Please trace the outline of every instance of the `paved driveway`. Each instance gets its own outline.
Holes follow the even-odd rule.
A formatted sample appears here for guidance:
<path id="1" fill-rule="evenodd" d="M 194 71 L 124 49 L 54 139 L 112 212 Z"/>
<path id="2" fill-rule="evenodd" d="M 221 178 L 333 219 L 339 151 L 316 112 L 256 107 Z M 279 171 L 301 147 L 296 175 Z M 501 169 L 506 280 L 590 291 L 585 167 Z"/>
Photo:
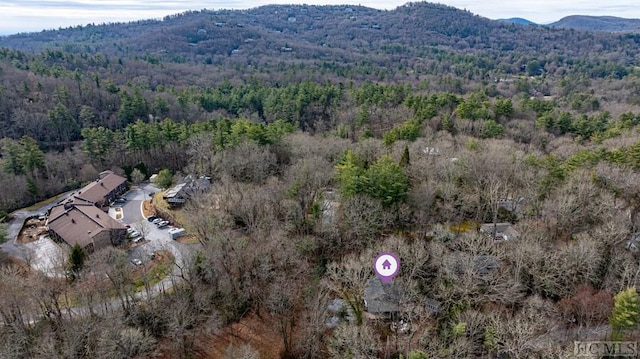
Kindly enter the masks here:
<path id="1" fill-rule="evenodd" d="M 137 294 L 141 297 L 152 296 L 160 292 L 172 287 L 175 282 L 181 275 L 181 268 L 184 268 L 187 261 L 195 250 L 194 246 L 183 244 L 172 239 L 168 232 L 171 227 L 158 228 L 155 224 L 148 222 L 142 213 L 142 201 L 149 198 L 149 193 L 160 190 L 151 184 L 147 184 L 136 189 L 133 189 L 126 194 L 127 202 L 123 207 L 125 220 L 132 224 L 138 222 L 147 227 L 145 241 L 135 246 L 129 251 L 128 256 L 129 262 L 135 258 L 140 259 L 144 264 L 151 259 L 151 255 L 157 251 L 164 250 L 171 252 L 174 256 L 176 265 L 171 274 L 152 287 L 149 292 L 143 291 Z"/>
<path id="2" fill-rule="evenodd" d="M 32 211 L 24 209 L 12 213 L 12 219 L 7 224 L 7 242 L 0 245 L 1 249 L 11 256 L 21 259 L 27 260 L 26 256 L 30 254 L 25 251 L 25 248 L 21 245 L 15 244 L 20 231 L 25 221 L 28 217 L 35 216 L 46 212 L 54 206 L 61 202 L 75 191 L 69 191 L 63 195 L 57 200 L 43 206 L 42 207 Z"/>
<path id="3" fill-rule="evenodd" d="M 123 223 L 131 224 L 133 228 L 140 225 L 146 226 L 145 241 L 137 245 L 131 249 L 128 255 L 129 260 L 137 258 L 145 262 L 149 261 L 153 253 L 160 250 L 167 250 L 173 253 L 177 264 L 182 265 L 184 261 L 183 255 L 187 249 L 188 246 L 173 240 L 168 233 L 169 227 L 159 228 L 154 224 L 147 221 L 142 212 L 142 202 L 150 198 L 148 193 L 157 192 L 160 190 L 152 184 L 145 183 L 140 185 L 138 188 L 134 188 L 125 194 L 127 202 L 121 205 L 124 214 Z"/>
<path id="4" fill-rule="evenodd" d="M 124 223 L 132 224 L 144 219 L 142 211 L 142 205 L 143 201 L 149 199 L 148 194 L 144 189 L 140 188 L 133 188 L 123 196 L 128 201 L 121 205 L 124 210 Z"/>
<path id="5" fill-rule="evenodd" d="M 60 277 L 64 277 L 65 275 L 63 269 L 67 259 L 68 253 L 66 249 L 52 241 L 48 236 L 41 236 L 39 240 L 22 245 L 24 246 L 25 259 L 31 267 L 46 274 L 47 276 Z"/>

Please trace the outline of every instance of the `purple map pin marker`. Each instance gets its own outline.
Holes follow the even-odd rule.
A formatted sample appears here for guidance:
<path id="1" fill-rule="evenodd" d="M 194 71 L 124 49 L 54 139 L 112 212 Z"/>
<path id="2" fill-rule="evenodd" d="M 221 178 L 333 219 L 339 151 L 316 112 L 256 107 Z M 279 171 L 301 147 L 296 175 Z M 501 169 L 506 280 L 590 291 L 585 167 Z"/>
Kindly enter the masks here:
<path id="1" fill-rule="evenodd" d="M 400 261 L 395 253 L 388 252 L 384 252 L 379 254 L 375 259 L 373 263 L 374 265 L 374 270 L 376 274 L 384 284 L 389 284 L 397 274 L 399 270 L 400 266 Z"/>

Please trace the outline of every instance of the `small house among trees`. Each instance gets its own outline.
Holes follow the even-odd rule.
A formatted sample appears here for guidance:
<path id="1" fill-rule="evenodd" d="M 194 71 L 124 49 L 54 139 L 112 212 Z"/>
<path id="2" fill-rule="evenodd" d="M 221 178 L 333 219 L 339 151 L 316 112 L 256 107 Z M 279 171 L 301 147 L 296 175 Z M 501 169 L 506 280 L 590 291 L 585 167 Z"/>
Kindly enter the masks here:
<path id="1" fill-rule="evenodd" d="M 519 232 L 515 229 L 511 223 L 486 223 L 481 225 L 479 231 L 483 234 L 495 240 L 517 240 L 520 236 Z"/>
<path id="2" fill-rule="evenodd" d="M 211 186 L 210 177 L 202 176 L 196 179 L 191 175 L 189 175 L 184 178 L 182 182 L 170 189 L 163 195 L 163 199 L 171 206 L 179 206 L 184 204 L 189 198 L 195 194 L 200 194 L 206 191 Z"/>
<path id="3" fill-rule="evenodd" d="M 500 263 L 497 257 L 490 255 L 477 255 L 473 260 L 473 267 L 474 271 L 481 275 L 486 275 L 500 268 Z"/>
<path id="4" fill-rule="evenodd" d="M 377 277 L 370 280 L 365 290 L 363 297 L 366 311 L 373 316 L 386 316 L 391 315 L 400 311 L 404 302 L 404 294 L 402 289 L 392 283 L 385 284 Z"/>
<path id="5" fill-rule="evenodd" d="M 441 302 L 434 299 L 428 298 L 425 301 L 425 306 L 426 312 L 430 314 L 430 315 L 437 316 L 439 313 L 442 306 Z"/>

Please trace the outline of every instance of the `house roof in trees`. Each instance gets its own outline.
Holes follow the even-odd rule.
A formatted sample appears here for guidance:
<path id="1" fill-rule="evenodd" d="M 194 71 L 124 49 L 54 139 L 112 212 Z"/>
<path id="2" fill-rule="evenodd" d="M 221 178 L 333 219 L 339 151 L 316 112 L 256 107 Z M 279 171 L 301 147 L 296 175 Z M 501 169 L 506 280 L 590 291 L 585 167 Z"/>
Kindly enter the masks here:
<path id="1" fill-rule="evenodd" d="M 185 187 L 186 183 L 180 183 L 175 186 L 167 191 L 164 195 L 163 197 L 166 199 L 171 199 L 177 197 L 183 189 Z"/>
<path id="2" fill-rule="evenodd" d="M 427 298 L 426 300 L 425 298 L 425 308 L 429 314 L 434 315 L 438 315 L 439 312 L 442 306 L 441 302 L 431 298 Z"/>
<path id="3" fill-rule="evenodd" d="M 375 314 L 395 313 L 399 311 L 402 303 L 403 295 L 402 289 L 392 283 L 385 284 L 378 278 L 376 277 L 370 280 L 365 290 L 364 295 L 365 306 L 368 313 Z"/>
<path id="4" fill-rule="evenodd" d="M 525 201 L 525 199 L 524 198 L 520 198 L 516 200 L 514 199 L 508 198 L 504 198 L 506 199 L 501 199 L 497 202 L 498 207 L 502 208 L 510 212 L 515 212 L 520 209 L 521 209 L 522 205 Z"/>
<path id="5" fill-rule="evenodd" d="M 514 227 L 511 223 L 485 223 L 480 226 L 480 232 L 485 235 L 489 237 L 493 236 L 495 240 L 514 240 L 519 239 L 520 234 Z"/>
<path id="6" fill-rule="evenodd" d="M 500 267 L 500 263 L 497 257 L 490 255 L 478 255 L 473 260 L 474 266 L 474 270 L 481 274 L 487 274 L 494 270 L 498 269 Z"/>
<path id="7" fill-rule="evenodd" d="M 209 177 L 203 176 L 196 178 L 192 175 L 188 175 L 178 184 L 166 192 L 163 196 L 163 198 L 172 204 L 184 203 L 193 194 L 206 191 L 210 186 L 211 182 Z"/>
<path id="8" fill-rule="evenodd" d="M 54 231 L 61 239 L 71 246 L 78 244 L 83 248 L 92 243 L 92 238 L 98 234 L 106 230 L 119 229 L 125 230 L 126 228 L 120 223 L 116 221 L 103 211 L 91 204 L 68 203 L 52 207 L 47 224 L 50 230 Z"/>
<path id="9" fill-rule="evenodd" d="M 127 182 L 126 178 L 123 177 L 116 174 L 111 171 L 105 171 L 100 174 L 98 179 L 88 184 L 76 192 L 70 197 L 70 201 L 81 203 L 90 203 L 94 204 L 99 202 L 105 198 L 110 193 Z"/>

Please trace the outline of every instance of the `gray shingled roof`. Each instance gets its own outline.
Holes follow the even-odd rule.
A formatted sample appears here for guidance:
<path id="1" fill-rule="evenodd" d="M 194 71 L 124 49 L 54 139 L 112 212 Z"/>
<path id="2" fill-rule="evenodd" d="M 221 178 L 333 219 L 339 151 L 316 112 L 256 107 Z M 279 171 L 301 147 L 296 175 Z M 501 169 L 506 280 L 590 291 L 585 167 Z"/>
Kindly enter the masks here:
<path id="1" fill-rule="evenodd" d="M 376 277 L 370 280 L 365 290 L 364 297 L 367 312 L 375 314 L 398 312 L 402 303 L 403 293 L 401 289 L 392 283 L 387 284 L 383 284 L 379 278 Z"/>

